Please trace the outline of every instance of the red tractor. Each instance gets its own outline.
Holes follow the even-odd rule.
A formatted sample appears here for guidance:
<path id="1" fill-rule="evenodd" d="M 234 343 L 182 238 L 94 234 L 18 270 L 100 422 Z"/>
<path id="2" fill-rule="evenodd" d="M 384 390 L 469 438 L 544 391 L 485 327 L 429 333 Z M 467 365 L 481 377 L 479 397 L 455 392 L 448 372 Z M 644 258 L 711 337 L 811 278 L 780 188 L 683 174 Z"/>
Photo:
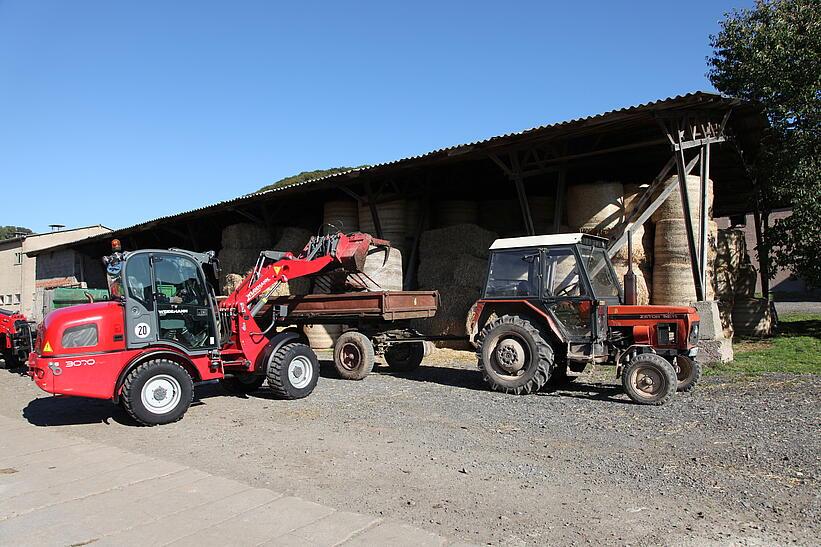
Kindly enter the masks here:
<path id="1" fill-rule="evenodd" d="M 614 365 L 626 392 L 633 401 L 643 404 L 659 405 L 668 402 L 676 392 L 692 390 L 702 373 L 696 360 L 700 316 L 692 307 L 622 305 L 622 289 L 606 251 L 607 239 L 579 233 L 500 239 L 492 244 L 484 295 L 473 307 L 468 321 L 484 380 L 495 390 L 517 394 L 535 393 L 550 381 L 568 379 L 568 370 L 579 372 L 592 363 Z"/>
<path id="2" fill-rule="evenodd" d="M 296 399 L 310 395 L 317 383 L 320 366 L 302 331 L 275 328 L 288 310 L 267 304 L 279 285 L 291 279 L 334 271 L 361 272 L 368 250 L 374 246 L 389 246 L 388 242 L 363 234 L 314 236 L 299 255 L 263 250 L 253 270 L 231 294 L 220 303 L 208 279 L 218 279 L 218 265 L 213 252 L 199 253 L 176 249 L 121 252 L 117 239 L 112 242 L 114 253 L 104 259 L 113 301 L 83 304 L 51 311 L 38 328 L 34 349 L 29 358 L 29 374 L 38 386 L 49 393 L 115 400 L 137 421 L 148 426 L 180 420 L 192 402 L 194 382 L 218 379 L 229 392 L 249 393 L 267 383 L 279 398 Z"/>
<path id="3" fill-rule="evenodd" d="M 13 369 L 24 365 L 32 346 L 32 330 L 31 325 L 21 313 L 0 309 L 0 368 Z"/>

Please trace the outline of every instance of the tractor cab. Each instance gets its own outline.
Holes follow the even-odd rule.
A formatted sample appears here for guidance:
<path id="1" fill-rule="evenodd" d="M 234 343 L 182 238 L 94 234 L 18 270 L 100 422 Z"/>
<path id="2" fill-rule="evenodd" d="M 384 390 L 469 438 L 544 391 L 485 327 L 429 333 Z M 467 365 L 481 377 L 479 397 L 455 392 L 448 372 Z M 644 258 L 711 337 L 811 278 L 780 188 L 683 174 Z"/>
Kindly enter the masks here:
<path id="1" fill-rule="evenodd" d="M 604 342 L 607 336 L 607 306 L 619 304 L 621 297 L 621 288 L 606 249 L 607 239 L 579 233 L 499 239 L 490 247 L 490 259 L 483 299 L 488 302 L 523 301 L 550 317 L 569 345 L 569 351 L 587 359 L 606 356 L 607 352 Z"/>
<path id="2" fill-rule="evenodd" d="M 123 303 L 125 308 L 125 340 L 128 349 L 142 348 L 159 343 L 176 346 L 188 353 L 205 352 L 219 348 L 219 333 L 215 314 L 216 302 L 213 289 L 206 276 L 202 265 L 208 264 L 215 268 L 214 253 L 199 253 L 178 249 L 164 250 L 144 250 L 124 253 L 117 251 L 104 259 L 111 297 Z"/>

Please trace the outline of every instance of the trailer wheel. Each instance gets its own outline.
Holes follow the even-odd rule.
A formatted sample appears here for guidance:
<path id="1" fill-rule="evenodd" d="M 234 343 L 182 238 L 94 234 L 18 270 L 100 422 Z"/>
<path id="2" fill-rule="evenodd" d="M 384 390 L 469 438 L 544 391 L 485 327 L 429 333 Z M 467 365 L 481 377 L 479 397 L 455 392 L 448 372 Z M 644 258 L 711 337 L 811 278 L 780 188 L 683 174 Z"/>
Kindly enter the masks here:
<path id="1" fill-rule="evenodd" d="M 682 392 L 689 392 L 693 390 L 700 379 L 702 374 L 702 369 L 700 363 L 686 356 L 681 355 L 677 356 L 675 365 L 677 376 L 677 391 Z"/>
<path id="2" fill-rule="evenodd" d="M 637 356 L 626 366 L 622 373 L 622 384 L 630 399 L 639 404 L 652 405 L 662 405 L 670 401 L 676 393 L 678 382 L 675 369 L 667 360 L 657 354 L 645 353 Z"/>
<path id="3" fill-rule="evenodd" d="M 193 381 L 188 372 L 179 364 L 165 359 L 157 359 L 142 363 L 128 374 L 124 382 L 121 400 L 124 408 L 131 417 L 142 425 L 150 426 L 174 422 L 182 418 L 193 400 Z"/>
<path id="4" fill-rule="evenodd" d="M 369 338 L 363 334 L 355 331 L 348 331 L 339 336 L 334 346 L 334 365 L 341 378 L 351 380 L 360 380 L 364 378 L 372 371 L 375 361 L 374 347 Z"/>
<path id="5" fill-rule="evenodd" d="M 237 374 L 239 375 L 227 376 L 219 380 L 219 384 L 227 393 L 240 395 L 252 393 L 260 388 L 267 378 L 263 375 L 253 374 Z"/>
<path id="6" fill-rule="evenodd" d="M 268 366 L 267 375 L 268 385 L 278 397 L 285 399 L 297 399 L 306 397 L 311 394 L 317 384 L 319 376 L 319 363 L 316 355 L 310 347 L 301 343 L 287 343 L 275 352 Z"/>
<path id="7" fill-rule="evenodd" d="M 512 394 L 526 394 L 538 392 L 549 380 L 554 361 L 553 349 L 537 327 L 528 320 L 518 316 L 505 315 L 486 325 L 479 335 L 477 342 L 478 365 L 484 379 L 494 390 Z"/>
<path id="8" fill-rule="evenodd" d="M 392 371 L 401 373 L 413 371 L 419 367 L 425 355 L 425 347 L 424 342 L 410 342 L 406 343 L 399 343 L 392 346 L 385 352 L 385 360 Z"/>

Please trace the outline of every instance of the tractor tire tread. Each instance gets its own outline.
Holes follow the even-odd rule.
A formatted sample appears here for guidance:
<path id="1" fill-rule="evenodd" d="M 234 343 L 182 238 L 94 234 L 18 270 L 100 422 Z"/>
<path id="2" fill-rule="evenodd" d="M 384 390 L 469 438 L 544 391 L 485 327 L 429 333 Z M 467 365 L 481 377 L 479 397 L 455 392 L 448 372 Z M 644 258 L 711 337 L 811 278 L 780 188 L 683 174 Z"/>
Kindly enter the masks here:
<path id="1" fill-rule="evenodd" d="M 187 410 L 193 400 L 193 381 L 189 373 L 177 363 L 166 359 L 152 359 L 142 363 L 129 372 L 123 383 L 122 392 L 120 399 L 122 406 L 132 419 L 136 420 L 140 425 L 152 427 L 158 424 L 147 421 L 139 417 L 135 409 L 135 405 L 131 395 L 133 395 L 139 398 L 140 393 L 132 393 L 132 388 L 135 381 L 145 372 L 162 364 L 171 363 L 179 367 L 185 371 L 185 376 L 188 380 L 188 384 L 190 396 L 188 401 L 181 401 L 185 406 Z M 181 420 L 185 413 L 185 411 L 173 420 L 164 423 L 171 423 Z"/>

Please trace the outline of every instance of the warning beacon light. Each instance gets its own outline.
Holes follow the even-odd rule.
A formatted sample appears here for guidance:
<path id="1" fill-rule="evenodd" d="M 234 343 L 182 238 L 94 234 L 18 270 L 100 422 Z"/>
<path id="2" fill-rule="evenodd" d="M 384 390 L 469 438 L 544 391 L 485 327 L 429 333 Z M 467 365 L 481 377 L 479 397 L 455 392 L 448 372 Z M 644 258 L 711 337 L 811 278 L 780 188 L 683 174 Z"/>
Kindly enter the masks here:
<path id="1" fill-rule="evenodd" d="M 113 239 L 111 242 L 111 247 L 113 252 L 120 252 L 121 250 L 121 243 L 119 239 Z"/>

